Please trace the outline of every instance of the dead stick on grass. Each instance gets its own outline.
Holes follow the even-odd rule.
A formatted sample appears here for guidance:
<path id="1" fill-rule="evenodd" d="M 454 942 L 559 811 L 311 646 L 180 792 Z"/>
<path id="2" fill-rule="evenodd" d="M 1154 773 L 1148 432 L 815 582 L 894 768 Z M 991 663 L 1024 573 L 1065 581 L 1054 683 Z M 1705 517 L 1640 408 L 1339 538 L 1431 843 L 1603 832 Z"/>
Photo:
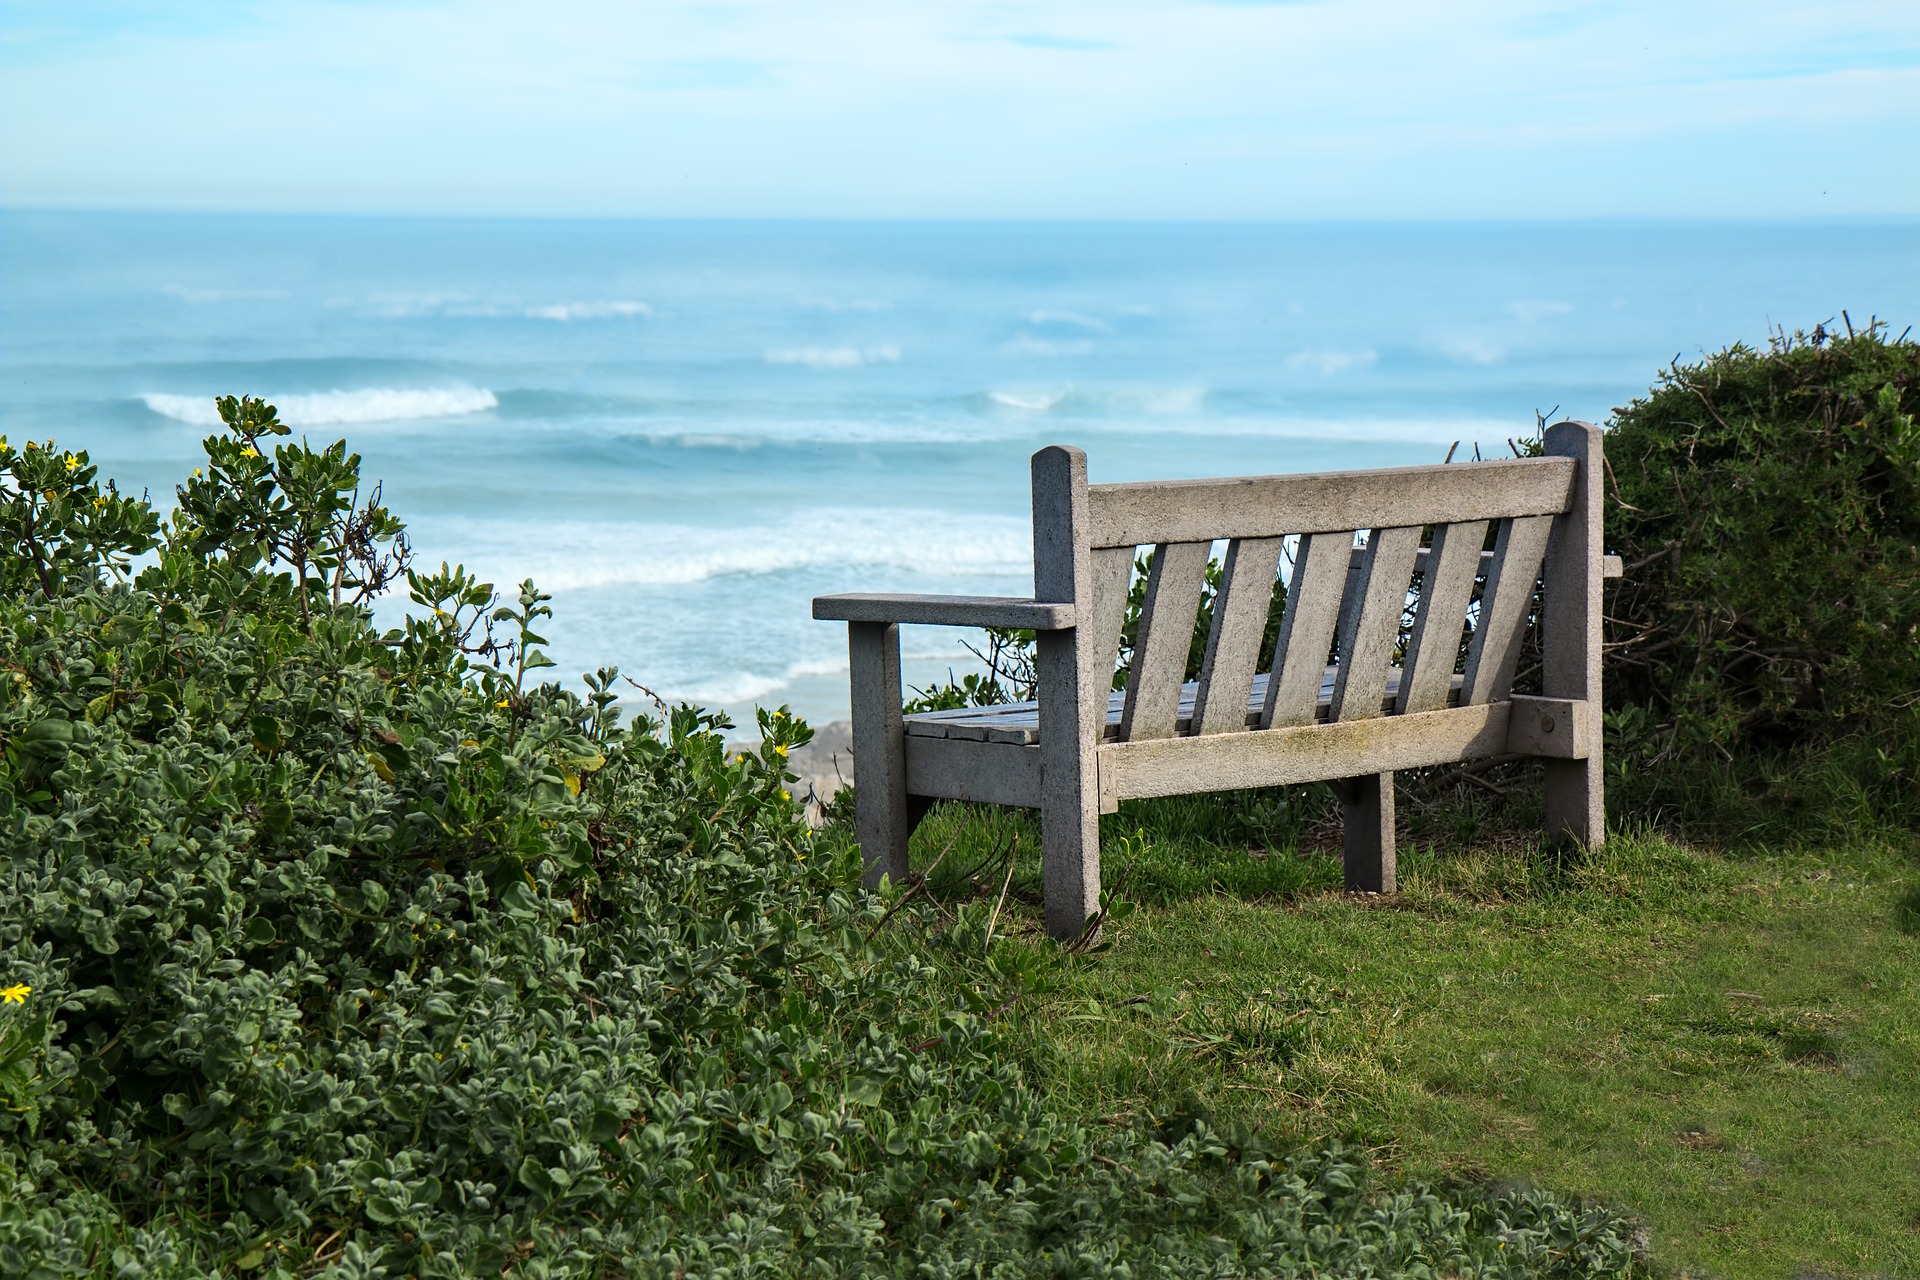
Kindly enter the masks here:
<path id="1" fill-rule="evenodd" d="M 1007 868 L 1000 893 L 990 917 L 986 932 L 983 948 L 983 954 L 990 954 L 991 945 L 997 920 L 1010 886 L 1011 877 L 1017 860 L 1018 833 L 1015 833 L 1007 858 Z"/>
<path id="2" fill-rule="evenodd" d="M 954 835 L 929 868 L 902 896 L 893 903 L 867 933 L 865 940 L 870 942 L 881 928 L 885 926 L 896 913 L 901 908 L 927 885 L 933 872 L 956 844 L 960 833 L 957 829 Z"/>

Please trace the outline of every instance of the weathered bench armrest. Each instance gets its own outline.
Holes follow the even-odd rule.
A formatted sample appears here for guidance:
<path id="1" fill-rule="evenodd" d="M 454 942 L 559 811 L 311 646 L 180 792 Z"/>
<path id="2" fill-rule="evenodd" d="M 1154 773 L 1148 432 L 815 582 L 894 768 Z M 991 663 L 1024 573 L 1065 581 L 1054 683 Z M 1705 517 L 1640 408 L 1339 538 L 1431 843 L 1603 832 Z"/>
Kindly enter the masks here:
<path id="1" fill-rule="evenodd" d="M 851 593 L 815 597 L 811 616 L 818 620 L 832 620 L 1023 629 L 1039 631 L 1067 630 L 1075 626 L 1075 607 L 1072 603 L 1041 602 L 1023 598 L 869 593 Z"/>

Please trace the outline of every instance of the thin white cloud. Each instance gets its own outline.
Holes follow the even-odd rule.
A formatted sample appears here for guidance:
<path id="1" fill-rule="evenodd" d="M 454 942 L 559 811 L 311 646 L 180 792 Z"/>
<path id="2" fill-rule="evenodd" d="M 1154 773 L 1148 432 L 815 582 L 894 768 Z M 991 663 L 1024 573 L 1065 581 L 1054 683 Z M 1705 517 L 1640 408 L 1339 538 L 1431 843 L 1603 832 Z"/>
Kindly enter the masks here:
<path id="1" fill-rule="evenodd" d="M 0 199 L 21 204 L 535 213 L 891 216 L 1340 217 L 1920 212 L 1920 166 L 1894 164 L 1920 128 L 1920 6 L 1866 0 L 1559 4 L 1502 0 L 1462 7 L 1394 0 L 1365 3 L 1175 5 L 1139 0 L 983 6 L 743 3 L 682 8 L 580 0 L 368 4 L 178 5 L 160 22 L 139 5 L 12 5 L 0 17 L 0 112 L 13 124 L 0 158 Z"/>

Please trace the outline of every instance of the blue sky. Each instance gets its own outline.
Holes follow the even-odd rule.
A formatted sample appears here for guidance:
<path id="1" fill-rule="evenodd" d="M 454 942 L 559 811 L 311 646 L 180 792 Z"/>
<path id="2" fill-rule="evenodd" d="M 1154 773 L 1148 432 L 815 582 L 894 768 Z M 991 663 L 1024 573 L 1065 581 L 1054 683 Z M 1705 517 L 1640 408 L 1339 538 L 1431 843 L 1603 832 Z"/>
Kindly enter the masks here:
<path id="1" fill-rule="evenodd" d="M 1920 206 L 1920 3 L 1855 0 L 1443 4 L 1428 0 L 1229 3 L 1074 0 L 660 4 L 634 0 L 445 0 L 441 2 L 0 0 L 0 203 L 30 207 L 541 215 L 1089 218 L 1395 218 L 1914 215 Z"/>

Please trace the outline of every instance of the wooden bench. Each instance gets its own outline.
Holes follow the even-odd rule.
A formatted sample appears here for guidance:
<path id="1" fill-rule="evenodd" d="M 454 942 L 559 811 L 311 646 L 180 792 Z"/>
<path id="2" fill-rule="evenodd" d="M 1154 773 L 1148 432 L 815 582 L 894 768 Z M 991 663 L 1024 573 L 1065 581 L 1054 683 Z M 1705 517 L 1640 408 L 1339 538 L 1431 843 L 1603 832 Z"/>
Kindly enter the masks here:
<path id="1" fill-rule="evenodd" d="M 849 623 L 857 832 L 870 878 L 907 876 L 909 834 L 935 798 L 1031 807 L 1041 811 L 1046 926 L 1057 936 L 1077 935 L 1099 903 L 1098 819 L 1124 799 L 1329 780 L 1341 783 L 1346 883 L 1351 890 L 1395 891 L 1393 771 L 1517 753 L 1545 758 L 1548 836 L 1597 847 L 1604 837 L 1601 746 L 1601 577 L 1618 566 L 1601 548 L 1602 433 L 1589 423 L 1563 422 L 1546 429 L 1544 457 L 1380 470 L 1089 486 L 1081 450 L 1049 446 L 1031 459 L 1035 592 L 1027 598 L 851 594 L 816 597 L 812 616 Z M 1028 628 L 1036 633 L 1037 702 L 903 716 L 898 625 Z M 1220 539 L 1227 549 L 1199 680 L 1183 680 L 1211 548 Z M 1126 689 L 1111 691 L 1136 552 L 1153 549 Z M 1540 696 L 1511 692 L 1524 638 L 1537 609 L 1542 663 Z M 1294 555 L 1277 645 L 1261 653 L 1274 580 L 1287 550 Z M 1419 603 L 1401 658 L 1404 613 L 1415 571 L 1422 573 Z M 1473 624 L 1463 671 L 1455 672 L 1472 605 Z"/>

